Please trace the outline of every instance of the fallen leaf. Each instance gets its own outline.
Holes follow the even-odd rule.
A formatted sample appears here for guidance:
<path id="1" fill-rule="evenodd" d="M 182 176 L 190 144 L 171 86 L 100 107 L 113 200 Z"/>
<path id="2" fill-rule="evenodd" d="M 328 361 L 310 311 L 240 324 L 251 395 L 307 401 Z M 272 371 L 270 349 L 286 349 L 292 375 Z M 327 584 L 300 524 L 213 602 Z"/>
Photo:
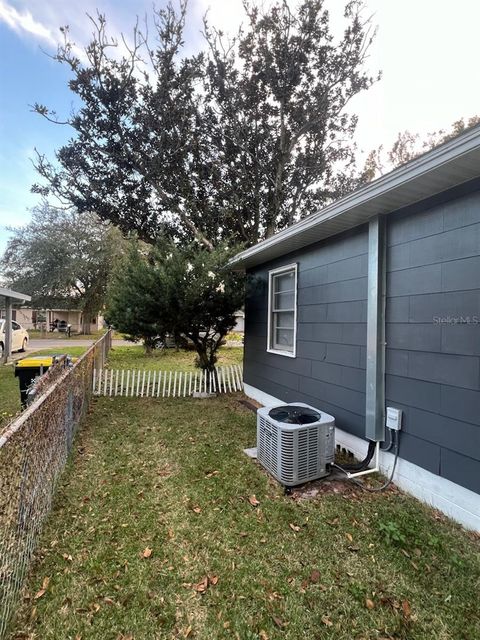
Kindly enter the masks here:
<path id="1" fill-rule="evenodd" d="M 190 626 L 188 626 L 184 633 L 184 637 L 186 638 L 189 637 L 192 632 L 192 627 Z"/>
<path id="2" fill-rule="evenodd" d="M 319 580 L 320 576 L 320 572 L 317 570 L 313 570 L 311 573 L 310 577 L 310 581 L 313 583 L 317 583 Z"/>
<path id="3" fill-rule="evenodd" d="M 411 609 L 410 604 L 408 600 L 403 600 L 402 603 L 402 609 L 404 617 L 407 619 L 410 617 L 411 613 Z"/>
<path id="4" fill-rule="evenodd" d="M 174 532 L 172 528 L 169 528 L 167 532 L 168 533 L 168 537 L 171 539 L 173 539 L 175 536 Z"/>
<path id="5" fill-rule="evenodd" d="M 345 534 L 346 538 L 350 541 L 348 542 L 353 542 L 353 538 L 351 534 L 350 533 L 347 533 Z"/>
<path id="6" fill-rule="evenodd" d="M 330 521 L 327 521 L 327 525 L 328 524 L 331 526 L 335 526 L 339 524 L 339 518 L 337 517 Z"/>
<path id="7" fill-rule="evenodd" d="M 259 505 L 260 503 L 258 499 L 257 499 L 255 495 L 250 495 L 252 496 L 249 496 L 248 500 L 251 505 L 255 507 Z"/>
<path id="8" fill-rule="evenodd" d="M 280 619 L 280 618 L 273 616 L 272 617 L 272 618 L 275 624 L 278 628 L 283 629 L 286 625 L 287 624 Z"/>
<path id="9" fill-rule="evenodd" d="M 151 548 L 147 547 L 143 552 L 142 554 L 143 558 L 148 558 L 152 556 L 153 551 Z"/>
<path id="10" fill-rule="evenodd" d="M 290 523 L 289 526 L 293 531 L 298 532 L 301 530 L 300 526 L 296 525 L 292 523 Z"/>
<path id="11" fill-rule="evenodd" d="M 223 624 L 223 627 L 224 629 L 228 629 L 229 628 L 231 623 L 229 621 L 225 621 Z"/>
<path id="12" fill-rule="evenodd" d="M 261 630 L 259 634 L 260 639 L 263 640 L 269 640 L 269 636 L 267 634 L 264 630 Z"/>
<path id="13" fill-rule="evenodd" d="M 214 586 L 217 584 L 219 579 L 217 575 L 213 575 L 208 577 L 209 583 L 210 584 Z"/>
<path id="14" fill-rule="evenodd" d="M 209 576 L 205 576 L 200 582 L 193 585 L 194 590 L 198 592 L 199 593 L 203 593 L 207 590 L 209 582 L 208 577 Z"/>
<path id="15" fill-rule="evenodd" d="M 321 619 L 324 624 L 329 627 L 333 626 L 333 622 L 330 620 L 329 616 L 324 615 Z"/>
<path id="16" fill-rule="evenodd" d="M 365 606 L 366 604 L 367 609 L 372 610 L 375 606 L 374 602 L 370 599 L 368 597 L 365 601 Z"/>
<path id="17" fill-rule="evenodd" d="M 35 594 L 34 599 L 38 599 L 42 597 L 45 593 L 46 591 L 45 589 L 41 589 Z"/>
<path id="18" fill-rule="evenodd" d="M 195 506 L 193 509 L 194 512 L 198 514 L 200 514 L 202 510 L 201 509 L 199 506 Z"/>

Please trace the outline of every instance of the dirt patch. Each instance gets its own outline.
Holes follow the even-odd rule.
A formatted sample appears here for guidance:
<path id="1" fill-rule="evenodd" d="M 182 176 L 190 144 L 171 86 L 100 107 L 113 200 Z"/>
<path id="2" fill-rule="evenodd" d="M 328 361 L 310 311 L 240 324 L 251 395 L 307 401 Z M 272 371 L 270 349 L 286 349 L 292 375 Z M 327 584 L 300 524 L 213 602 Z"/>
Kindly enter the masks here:
<path id="1" fill-rule="evenodd" d="M 251 411 L 256 413 L 257 409 L 261 408 L 263 406 L 262 405 L 251 399 L 243 399 L 239 400 L 239 403 Z"/>
<path id="2" fill-rule="evenodd" d="M 362 492 L 361 488 L 350 481 L 345 479 L 341 473 L 334 470 L 330 475 L 322 479 L 316 480 L 292 489 L 291 494 L 292 499 L 297 500 L 311 500 L 326 494 L 341 495 L 353 499 L 359 498 Z"/>

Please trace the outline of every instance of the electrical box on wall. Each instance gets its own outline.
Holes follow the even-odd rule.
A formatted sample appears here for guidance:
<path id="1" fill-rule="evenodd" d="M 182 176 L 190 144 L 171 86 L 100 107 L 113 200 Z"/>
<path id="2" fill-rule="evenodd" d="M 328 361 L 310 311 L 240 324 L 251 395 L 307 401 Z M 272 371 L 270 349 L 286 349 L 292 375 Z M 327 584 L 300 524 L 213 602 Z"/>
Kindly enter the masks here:
<path id="1" fill-rule="evenodd" d="M 402 421 L 402 410 L 390 407 L 387 407 L 386 414 L 386 427 L 393 430 L 400 430 Z"/>

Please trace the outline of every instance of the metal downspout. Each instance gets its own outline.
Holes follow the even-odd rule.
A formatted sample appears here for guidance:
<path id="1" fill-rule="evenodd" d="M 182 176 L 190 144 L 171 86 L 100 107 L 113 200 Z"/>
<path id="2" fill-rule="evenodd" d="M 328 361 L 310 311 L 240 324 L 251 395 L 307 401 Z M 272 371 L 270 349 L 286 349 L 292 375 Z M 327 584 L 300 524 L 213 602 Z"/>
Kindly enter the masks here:
<path id="1" fill-rule="evenodd" d="M 367 439 L 378 442 L 385 440 L 385 317 L 386 291 L 386 243 L 385 220 L 383 216 L 377 216 L 369 222 L 368 253 L 368 289 L 367 312 L 367 349 L 366 372 L 366 428 L 365 435 Z"/>

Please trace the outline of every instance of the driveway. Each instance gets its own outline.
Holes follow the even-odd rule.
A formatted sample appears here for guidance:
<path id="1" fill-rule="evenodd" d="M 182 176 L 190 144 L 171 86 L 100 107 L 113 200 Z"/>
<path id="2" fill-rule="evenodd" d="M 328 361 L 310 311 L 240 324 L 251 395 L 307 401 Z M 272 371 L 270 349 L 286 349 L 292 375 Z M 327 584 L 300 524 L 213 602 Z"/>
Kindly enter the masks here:
<path id="1" fill-rule="evenodd" d="M 32 339 L 29 341 L 27 350 L 25 353 L 21 352 L 16 352 L 12 354 L 11 361 L 16 361 L 24 357 L 28 357 L 28 354 L 35 351 L 47 349 L 54 351 L 61 351 L 66 350 L 70 347 L 91 346 L 95 340 L 91 339 L 46 338 L 48 339 Z M 112 340 L 112 347 L 125 346 L 132 346 L 134 343 L 125 340 L 117 339 Z"/>

